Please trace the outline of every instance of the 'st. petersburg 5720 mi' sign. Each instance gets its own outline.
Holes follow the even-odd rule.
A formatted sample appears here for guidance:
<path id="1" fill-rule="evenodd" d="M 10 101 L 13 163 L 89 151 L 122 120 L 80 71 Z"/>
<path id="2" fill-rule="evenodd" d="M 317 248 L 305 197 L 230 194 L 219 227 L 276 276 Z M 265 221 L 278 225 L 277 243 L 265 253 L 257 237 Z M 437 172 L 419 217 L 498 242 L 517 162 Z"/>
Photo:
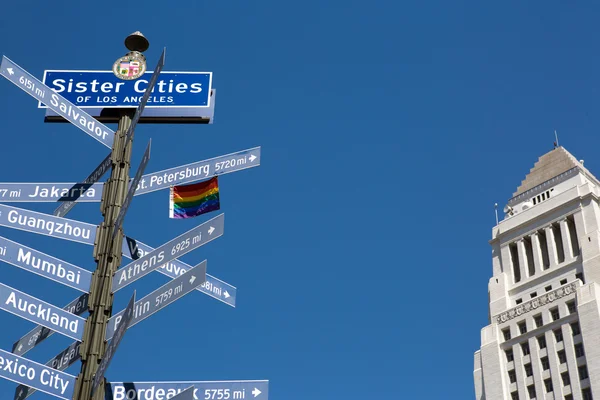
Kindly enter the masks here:
<path id="1" fill-rule="evenodd" d="M 137 107 L 149 83 L 152 74 L 149 70 L 137 79 L 129 80 L 118 79 L 112 71 L 49 70 L 45 70 L 43 82 L 52 89 L 80 108 L 110 108 Z M 210 107 L 212 78 L 212 72 L 166 72 L 161 72 L 145 108 L 163 108 L 167 107 L 186 108 L 205 108 Z M 47 108 L 43 103 L 39 103 L 38 108 Z"/>

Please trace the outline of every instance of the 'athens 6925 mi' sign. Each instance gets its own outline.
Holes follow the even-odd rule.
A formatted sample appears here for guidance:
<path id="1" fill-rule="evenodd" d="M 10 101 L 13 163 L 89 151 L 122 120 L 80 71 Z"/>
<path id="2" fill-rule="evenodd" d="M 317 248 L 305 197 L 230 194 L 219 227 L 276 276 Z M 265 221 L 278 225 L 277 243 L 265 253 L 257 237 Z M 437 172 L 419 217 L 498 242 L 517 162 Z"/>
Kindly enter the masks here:
<path id="1" fill-rule="evenodd" d="M 137 107 L 149 83 L 152 73 L 148 71 L 138 79 L 132 80 L 120 80 L 110 71 L 48 70 L 44 73 L 43 82 L 52 89 L 80 108 L 112 108 Z M 212 72 L 161 72 L 146 106 L 148 108 L 158 107 L 197 108 L 203 108 L 210 107 L 212 76 Z M 39 103 L 38 108 L 46 108 L 45 104 Z"/>

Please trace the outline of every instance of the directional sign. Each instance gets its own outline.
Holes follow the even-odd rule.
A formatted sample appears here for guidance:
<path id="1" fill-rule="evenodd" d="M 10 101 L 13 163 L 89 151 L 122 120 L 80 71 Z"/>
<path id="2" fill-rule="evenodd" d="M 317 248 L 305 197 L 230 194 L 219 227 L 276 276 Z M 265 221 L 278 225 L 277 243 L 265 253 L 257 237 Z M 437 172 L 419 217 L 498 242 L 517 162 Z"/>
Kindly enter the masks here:
<path id="1" fill-rule="evenodd" d="M 156 269 L 163 264 L 173 260 L 223 235 L 224 227 L 224 214 L 221 214 L 216 217 L 201 224 L 187 232 L 170 241 L 149 253 L 132 262 L 115 273 L 112 284 L 112 292 L 116 292 L 122 288 L 137 280 Z"/>
<path id="2" fill-rule="evenodd" d="M 134 196 L 168 188 L 173 185 L 177 185 L 210 179 L 213 176 L 225 174 L 259 166 L 260 164 L 261 148 L 257 147 L 222 156 L 143 175 L 137 188 Z M 0 202 L 45 202 L 66 201 L 89 202 L 101 202 L 103 183 L 96 183 L 89 186 L 76 183 L 0 183 Z"/>
<path id="3" fill-rule="evenodd" d="M 93 245 L 96 232 L 94 225 L 89 224 L 69 219 L 49 215 L 6 205 L 0 203 L 0 225 L 12 228 L 45 235 L 77 242 Z"/>
<path id="4" fill-rule="evenodd" d="M 23 355 L 50 336 L 55 332 L 43 326 L 39 325 L 38 326 L 25 335 L 23 337 L 13 344 L 12 353 L 19 355 Z M 88 310 L 89 294 L 85 293 L 64 307 L 63 310 L 76 315 L 81 315 Z"/>
<path id="5" fill-rule="evenodd" d="M 44 202 L 67 201 L 90 202 L 101 202 L 102 184 L 91 185 L 88 189 L 85 185 L 74 183 L 0 183 L 0 203 L 25 202 Z"/>
<path id="6" fill-rule="evenodd" d="M 43 79 L 44 83 L 61 95 L 81 108 L 114 108 L 137 107 L 144 93 L 148 87 L 152 72 L 147 71 L 143 76 L 135 80 L 124 81 L 116 77 L 112 71 L 68 70 L 45 70 Z M 205 108 L 210 106 L 210 96 L 212 76 L 212 72 L 171 72 L 161 71 L 156 86 L 152 92 L 146 107 L 151 108 Z M 40 103 L 39 108 L 45 108 Z"/>
<path id="7" fill-rule="evenodd" d="M 151 94 L 154 90 L 154 87 L 164 64 L 166 48 L 164 48 L 160 58 L 150 80 L 150 81 L 138 106 L 126 133 L 126 142 L 129 141 L 142 114 L 146 105 Z M 123 154 L 125 151 L 125 146 L 123 149 Z"/>
<path id="8" fill-rule="evenodd" d="M 59 354 L 48 361 L 45 365 L 49 367 L 60 371 L 64 371 L 71 365 L 80 359 L 80 354 L 79 350 L 81 343 L 79 342 L 74 342 Z M 14 400 L 23 400 L 27 398 L 37 391 L 37 389 L 21 384 L 16 388 L 15 393 Z"/>
<path id="9" fill-rule="evenodd" d="M 64 202 L 58 207 L 57 207 L 53 213 L 55 216 L 64 217 L 75 205 L 75 201 L 79 199 L 84 193 L 88 193 L 95 189 L 90 189 L 94 183 L 95 183 L 109 170 L 112 165 L 112 150 L 100 164 L 82 183 L 78 183 L 69 188 L 68 192 L 69 196 L 62 196 L 58 201 Z"/>
<path id="10" fill-rule="evenodd" d="M 26 294 L 8 286 L 0 283 L 0 309 L 53 330 L 66 336 L 81 341 L 83 334 L 85 319 L 68 312 L 34 297 Z"/>
<path id="11" fill-rule="evenodd" d="M 232 400 L 236 399 L 243 400 L 255 399 L 260 400 L 268 400 L 268 392 L 269 380 L 243 380 L 241 381 L 190 381 L 168 382 L 112 382 L 107 386 L 106 393 L 106 399 L 119 400 L 156 400 L 169 399 L 174 395 L 181 392 L 192 385 L 195 387 L 194 396 L 194 400 L 221 400 L 228 399 Z"/>
<path id="12" fill-rule="evenodd" d="M 147 123 L 194 124 L 213 124 L 216 101 L 216 90 L 214 87 L 210 90 L 208 107 L 177 107 L 147 106 L 139 120 L 139 124 Z M 120 115 L 116 108 L 91 107 L 93 108 L 85 108 L 88 113 L 99 121 L 105 123 L 119 123 Z M 45 123 L 69 123 L 64 118 L 48 108 L 43 119 Z M 132 97 L 132 102 L 138 101 L 139 97 L 135 97 L 135 101 Z M 125 108 L 134 106 L 123 106 Z"/>
<path id="13" fill-rule="evenodd" d="M 114 140 L 114 132 L 62 96 L 57 93 L 6 57 L 4 55 L 0 67 L 0 74 L 30 95 L 46 105 L 71 123 L 109 148 L 111 148 Z"/>
<path id="14" fill-rule="evenodd" d="M 117 217 L 113 228 L 112 235 L 113 240 L 120 229 L 130 204 L 139 182 L 150 158 L 151 139 L 148 144 L 144 154 L 137 171 L 131 184 L 123 204 Z"/>
<path id="15" fill-rule="evenodd" d="M 260 162 L 261 147 L 254 148 L 218 157 L 164 170 L 149 174 L 143 176 L 136 193 L 138 195 L 169 188 L 170 186 L 205 180 L 215 176 L 259 166 Z"/>
<path id="16" fill-rule="evenodd" d="M 22 357 L 15 355 L 0 349 L 0 377 L 28 386 L 35 388 L 38 390 L 63 399 L 71 400 L 74 392 L 75 377 L 65 373 Z"/>
<path id="17" fill-rule="evenodd" d="M 206 280 L 197 290 L 218 300 L 235 308 L 237 292 L 237 288 L 217 278 L 207 274 Z M 123 244 L 122 252 L 125 257 L 135 260 L 148 253 L 152 252 L 154 248 L 127 236 Z M 160 266 L 156 271 L 172 278 L 175 278 L 189 270 L 191 266 L 179 260 L 173 260 Z"/>
<path id="18" fill-rule="evenodd" d="M 206 260 L 189 270 L 184 274 L 162 286 L 135 303 L 134 309 L 133 318 L 129 324 L 129 328 L 133 326 L 189 293 L 204 282 L 206 278 Z M 107 325 L 106 335 L 105 339 L 110 340 L 120 325 L 125 311 L 121 311 L 110 318 Z"/>
<path id="19" fill-rule="evenodd" d="M 130 323 L 133 318 L 133 309 L 135 301 L 135 290 L 124 312 L 124 316 L 115 333 L 111 341 L 106 348 L 105 352 L 99 365 L 93 380 L 91 395 L 92 397 L 97 388 L 104 379 L 104 375 L 113 357 L 116 350 L 122 339 L 125 332 L 128 328 Z"/>
<path id="20" fill-rule="evenodd" d="M 86 270 L 59 259 L 0 236 L 0 261 L 2 261 L 60 283 L 84 292 L 88 292 L 91 284 L 92 273 Z"/>
<path id="21" fill-rule="evenodd" d="M 190 386 L 189 388 L 171 398 L 171 400 L 194 400 L 195 387 L 194 386 Z"/>

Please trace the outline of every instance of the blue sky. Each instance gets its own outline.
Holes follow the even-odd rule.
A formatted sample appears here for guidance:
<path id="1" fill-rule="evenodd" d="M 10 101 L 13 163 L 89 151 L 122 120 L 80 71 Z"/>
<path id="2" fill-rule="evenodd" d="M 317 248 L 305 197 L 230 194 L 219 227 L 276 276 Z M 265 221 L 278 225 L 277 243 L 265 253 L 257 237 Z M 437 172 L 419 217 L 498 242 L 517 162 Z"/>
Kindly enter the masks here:
<path id="1" fill-rule="evenodd" d="M 209 273 L 239 288 L 236 309 L 195 291 L 127 332 L 106 375 L 110 381 L 232 380 L 269 379 L 269 399 L 473 399 L 473 352 L 479 347 L 480 329 L 487 324 L 487 282 L 491 274 L 490 234 L 494 222 L 494 202 L 502 208 L 539 156 L 552 149 L 556 129 L 561 143 L 593 172 L 600 171 L 599 142 L 597 18 L 600 6 L 592 2 L 415 2 L 273 2 L 149 2 L 139 3 L 4 2 L 0 16 L 0 52 L 40 79 L 45 69 L 109 70 L 115 60 L 125 54 L 124 37 L 140 29 L 152 43 L 145 54 L 152 69 L 163 47 L 167 48 L 165 71 L 212 71 L 218 95 L 214 125 L 142 125 L 136 130 L 132 163 L 136 168 L 149 138 L 153 144 L 148 173 L 261 145 L 261 166 L 221 177 L 221 208 L 226 220 L 224 236 L 180 258 L 191 265 L 207 259 Z M 3 78 L 0 82 L 1 182 L 73 182 L 86 176 L 106 156 L 106 148 L 70 124 L 46 124 L 33 99 Z M 168 190 L 135 197 L 124 224 L 125 233 L 156 247 L 217 214 L 181 221 L 168 219 Z M 94 268 L 90 246 L 0 227 L 0 235 L 90 270 Z M 77 291 L 2 263 L 0 281 L 61 307 L 77 296 Z M 35 325 L 5 312 L 0 315 L 0 348 L 10 351 L 13 343 Z M 169 280 L 160 274 L 150 274 L 115 295 L 115 312 L 124 307 L 134 288 L 141 297 Z M 69 338 L 54 335 L 25 356 L 42 363 L 70 344 Z M 68 217 L 97 225 L 102 220 L 97 203 L 77 205 Z M 51 214 L 55 203 L 21 203 L 13 205 Z M 12 398 L 15 383 L 0 381 L 1 398 Z M 79 362 L 66 372 L 78 375 Z"/>

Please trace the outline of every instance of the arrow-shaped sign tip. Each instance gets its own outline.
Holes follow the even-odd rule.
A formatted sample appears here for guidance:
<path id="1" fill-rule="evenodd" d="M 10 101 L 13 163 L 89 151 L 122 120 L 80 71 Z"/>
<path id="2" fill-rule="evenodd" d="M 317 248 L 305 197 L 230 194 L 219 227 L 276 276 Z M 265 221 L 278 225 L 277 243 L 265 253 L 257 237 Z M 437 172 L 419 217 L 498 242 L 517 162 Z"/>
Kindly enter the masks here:
<path id="1" fill-rule="evenodd" d="M 11 76 L 12 75 L 14 74 L 13 68 L 7 68 L 7 70 Z"/>
<path id="2" fill-rule="evenodd" d="M 230 296 L 231 295 L 227 292 L 229 291 L 224 291 L 224 296 L 225 298 L 229 298 Z"/>
<path id="3" fill-rule="evenodd" d="M 254 388 L 253 392 L 252 390 L 252 394 L 253 394 L 255 398 L 262 393 L 258 388 Z"/>
<path id="4" fill-rule="evenodd" d="M 214 232 L 215 228 L 211 226 L 208 231 L 209 235 L 210 235 Z"/>
<path id="5" fill-rule="evenodd" d="M 249 158 L 249 159 L 252 163 L 257 157 L 255 155 L 251 155 Z"/>

